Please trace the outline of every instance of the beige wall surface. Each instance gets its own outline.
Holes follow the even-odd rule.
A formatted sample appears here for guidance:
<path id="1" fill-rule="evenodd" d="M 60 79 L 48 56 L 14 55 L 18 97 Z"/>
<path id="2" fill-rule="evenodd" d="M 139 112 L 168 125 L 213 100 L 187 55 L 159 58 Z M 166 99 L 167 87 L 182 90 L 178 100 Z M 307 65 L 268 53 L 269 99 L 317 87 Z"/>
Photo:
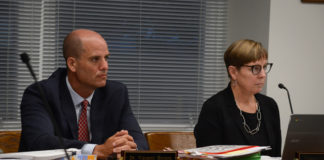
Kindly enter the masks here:
<path id="1" fill-rule="evenodd" d="M 282 83 L 289 89 L 293 107 L 296 114 L 324 114 L 324 20 L 324 4 L 304 3 L 299 0 L 229 0 L 229 37 L 228 42 L 230 43 L 235 40 L 243 38 L 250 38 L 262 42 L 269 52 L 269 62 L 275 63 L 268 77 L 265 93 L 269 96 L 275 99 L 279 106 L 281 118 L 282 139 L 284 144 L 290 115 L 289 103 L 286 91 L 278 88 L 278 83 Z"/>
<path id="2" fill-rule="evenodd" d="M 324 29 L 324 3 L 318 4 L 302 3 L 301 0 L 271 0 L 270 11 L 269 44 L 268 46 L 270 55 L 269 60 L 274 63 L 273 69 L 268 77 L 267 90 L 267 94 L 276 100 L 280 108 L 283 142 L 285 139 L 290 114 L 289 103 L 286 92 L 287 91 L 281 90 L 277 87 L 280 82 L 284 84 L 289 89 L 293 107 L 294 113 L 305 114 L 324 114 Z M 323 123 L 320 121 L 319 125 Z"/>

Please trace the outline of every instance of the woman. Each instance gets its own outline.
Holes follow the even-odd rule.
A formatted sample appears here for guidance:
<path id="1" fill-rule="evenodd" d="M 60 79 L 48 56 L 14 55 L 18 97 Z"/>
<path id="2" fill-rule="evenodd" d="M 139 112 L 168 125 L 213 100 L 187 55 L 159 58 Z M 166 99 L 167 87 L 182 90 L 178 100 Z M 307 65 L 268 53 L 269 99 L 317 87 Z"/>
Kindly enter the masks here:
<path id="1" fill-rule="evenodd" d="M 280 120 L 278 107 L 275 101 L 271 98 L 259 93 L 262 89 L 266 80 L 266 75 L 270 70 L 273 64 L 267 62 L 268 58 L 268 52 L 262 47 L 261 43 L 250 40 L 239 40 L 230 45 L 224 55 L 224 59 L 229 77 L 230 77 L 230 82 L 226 89 L 221 91 L 207 100 L 203 105 L 198 122 L 195 127 L 194 132 L 196 139 L 197 147 L 212 145 L 250 145 L 269 146 L 273 149 L 261 153 L 271 156 L 281 156 L 281 139 Z"/>

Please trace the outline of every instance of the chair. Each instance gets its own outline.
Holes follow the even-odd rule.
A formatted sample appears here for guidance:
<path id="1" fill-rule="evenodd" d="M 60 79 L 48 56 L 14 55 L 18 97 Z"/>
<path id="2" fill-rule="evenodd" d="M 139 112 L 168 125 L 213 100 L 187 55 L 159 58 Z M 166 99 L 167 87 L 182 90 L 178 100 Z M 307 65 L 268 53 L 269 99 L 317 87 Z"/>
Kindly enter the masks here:
<path id="1" fill-rule="evenodd" d="M 170 148 L 174 150 L 181 150 L 185 149 L 194 148 L 196 147 L 196 141 L 193 132 L 147 132 L 144 134 L 147 140 L 149 147 L 150 150 L 162 150 L 166 148 L 166 147 Z"/>
<path id="2" fill-rule="evenodd" d="M 21 133 L 21 131 L 0 131 L 0 153 L 7 153 L 14 152 L 18 152 L 19 145 Z"/>

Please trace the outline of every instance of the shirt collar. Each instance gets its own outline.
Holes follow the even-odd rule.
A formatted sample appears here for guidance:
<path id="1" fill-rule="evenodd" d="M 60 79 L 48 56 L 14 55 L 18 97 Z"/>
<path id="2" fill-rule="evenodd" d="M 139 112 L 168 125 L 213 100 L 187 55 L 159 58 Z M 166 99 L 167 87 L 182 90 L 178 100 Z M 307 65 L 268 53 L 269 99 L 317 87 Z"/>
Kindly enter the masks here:
<path id="1" fill-rule="evenodd" d="M 66 76 L 66 83 L 69 91 L 72 98 L 72 99 L 74 106 L 76 106 L 80 104 L 81 104 L 84 99 L 84 98 L 79 95 L 79 94 L 74 91 L 71 85 L 68 80 L 68 76 Z M 91 95 L 85 99 L 88 101 L 89 105 L 90 106 L 91 106 L 91 102 L 94 92 L 94 90 Z"/>

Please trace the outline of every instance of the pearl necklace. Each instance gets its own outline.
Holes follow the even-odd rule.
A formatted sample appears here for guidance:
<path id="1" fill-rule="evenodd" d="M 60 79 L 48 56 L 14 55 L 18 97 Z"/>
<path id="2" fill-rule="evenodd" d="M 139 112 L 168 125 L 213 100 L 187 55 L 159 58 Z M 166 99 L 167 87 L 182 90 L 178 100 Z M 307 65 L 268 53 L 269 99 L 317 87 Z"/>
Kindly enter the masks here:
<path id="1" fill-rule="evenodd" d="M 240 112 L 240 116 L 242 117 L 243 121 L 243 123 L 242 123 L 245 130 L 245 131 L 251 135 L 253 135 L 259 132 L 261 123 L 261 117 L 262 119 L 261 115 L 260 106 L 259 108 L 258 102 L 256 102 L 257 114 L 257 118 L 258 122 L 256 128 L 252 130 L 251 129 L 246 122 L 246 120 L 243 114 L 241 109 L 238 107 L 238 108 Z M 235 105 L 239 106 L 237 104 Z"/>

